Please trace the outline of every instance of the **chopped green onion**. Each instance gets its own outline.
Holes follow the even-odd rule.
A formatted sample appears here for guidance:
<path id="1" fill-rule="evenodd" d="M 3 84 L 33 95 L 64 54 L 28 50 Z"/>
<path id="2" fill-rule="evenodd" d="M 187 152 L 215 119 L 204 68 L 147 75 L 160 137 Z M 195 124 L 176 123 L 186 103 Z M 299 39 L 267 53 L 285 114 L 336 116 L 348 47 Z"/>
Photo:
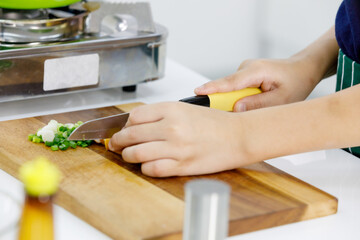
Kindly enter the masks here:
<path id="1" fill-rule="evenodd" d="M 52 145 L 51 148 L 51 150 L 56 151 L 60 150 L 59 149 L 58 145 Z"/>
<path id="2" fill-rule="evenodd" d="M 45 143 L 46 146 L 50 147 L 53 151 L 64 150 L 68 149 L 70 147 L 74 149 L 80 146 L 84 148 L 90 146 L 93 142 L 92 140 L 74 141 L 69 141 L 68 138 L 74 130 L 78 127 L 84 123 L 81 120 L 74 124 L 69 123 L 65 124 L 61 124 L 54 120 L 51 120 L 48 125 L 43 128 L 39 129 L 36 134 L 32 134 L 28 135 L 28 140 L 37 143 Z M 44 142 L 43 138 L 43 134 L 47 133 L 45 134 L 45 140 L 50 140 L 49 131 L 52 131 L 54 134 L 54 138 L 51 137 L 52 141 L 46 141 Z"/>
<path id="3" fill-rule="evenodd" d="M 77 143 L 74 141 L 70 141 L 69 143 L 71 148 L 76 149 L 77 147 Z"/>
<path id="4" fill-rule="evenodd" d="M 69 147 L 64 144 L 60 144 L 59 147 L 60 150 L 67 150 L 68 148 Z"/>
<path id="5" fill-rule="evenodd" d="M 28 140 L 31 141 L 32 141 L 35 135 L 36 134 L 29 134 L 28 136 Z"/>
<path id="6" fill-rule="evenodd" d="M 53 141 L 53 142 L 57 144 L 60 143 L 60 138 L 59 137 L 55 137 Z"/>
<path id="7" fill-rule="evenodd" d="M 62 125 L 59 129 L 59 131 L 63 132 L 67 130 L 67 127 L 63 126 Z"/>
<path id="8" fill-rule="evenodd" d="M 63 144 L 68 148 L 70 146 L 70 142 L 68 140 L 64 140 Z"/>
<path id="9" fill-rule="evenodd" d="M 41 138 L 37 136 L 34 136 L 32 140 L 32 142 L 37 143 L 41 143 Z"/>

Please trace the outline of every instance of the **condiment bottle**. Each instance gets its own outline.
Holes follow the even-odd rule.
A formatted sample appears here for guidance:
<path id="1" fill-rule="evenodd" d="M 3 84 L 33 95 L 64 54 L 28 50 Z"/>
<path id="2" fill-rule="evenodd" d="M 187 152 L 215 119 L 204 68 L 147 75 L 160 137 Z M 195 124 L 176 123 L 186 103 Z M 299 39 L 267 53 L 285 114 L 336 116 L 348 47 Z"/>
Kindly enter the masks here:
<path id="1" fill-rule="evenodd" d="M 18 237 L 19 240 L 47 240 L 54 239 L 53 216 L 53 200 L 61 178 L 61 174 L 57 167 L 45 158 L 40 157 L 33 161 L 27 162 L 21 166 L 19 173 L 21 180 L 24 184 L 26 196 L 21 219 Z"/>

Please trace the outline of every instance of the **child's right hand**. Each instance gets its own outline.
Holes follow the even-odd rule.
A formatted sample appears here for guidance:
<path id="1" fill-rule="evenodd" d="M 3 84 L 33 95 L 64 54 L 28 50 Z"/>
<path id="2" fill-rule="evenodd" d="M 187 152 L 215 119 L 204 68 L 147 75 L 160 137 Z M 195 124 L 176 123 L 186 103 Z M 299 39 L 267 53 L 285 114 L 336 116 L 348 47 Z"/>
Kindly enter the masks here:
<path id="1" fill-rule="evenodd" d="M 261 59 L 255 60 L 246 60 L 239 67 L 237 72 L 229 76 L 205 84 L 195 89 L 196 95 L 205 95 L 220 92 L 226 92 L 238 90 L 249 87 L 257 87 L 261 89 L 263 93 L 247 97 L 240 100 L 234 105 L 234 111 L 239 112 L 260 108 L 295 102 L 303 100 L 309 95 L 320 79 L 317 78 L 310 74 L 317 70 L 305 61 L 290 58 L 283 60 L 265 60 Z"/>

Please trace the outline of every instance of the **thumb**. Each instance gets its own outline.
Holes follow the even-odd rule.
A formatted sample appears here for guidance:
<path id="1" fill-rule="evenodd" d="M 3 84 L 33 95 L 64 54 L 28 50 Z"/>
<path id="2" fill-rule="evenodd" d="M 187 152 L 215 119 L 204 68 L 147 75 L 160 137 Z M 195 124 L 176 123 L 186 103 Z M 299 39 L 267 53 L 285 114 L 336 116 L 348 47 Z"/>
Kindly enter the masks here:
<path id="1" fill-rule="evenodd" d="M 273 91 L 268 91 L 270 92 L 265 92 L 258 94 L 246 97 L 239 100 L 235 103 L 233 110 L 235 112 L 242 112 L 257 109 L 273 106 L 280 104 L 276 102 Z"/>
<path id="2" fill-rule="evenodd" d="M 206 95 L 221 92 L 229 92 L 239 90 L 248 87 L 260 87 L 262 82 L 257 73 L 250 72 L 245 70 L 243 71 L 239 71 L 233 74 L 226 77 L 211 81 L 195 89 L 195 94 L 200 95 Z"/>
<path id="3" fill-rule="evenodd" d="M 238 90 L 236 85 L 236 81 L 240 81 L 239 76 L 236 75 L 238 74 L 233 74 L 226 77 L 211 81 L 202 85 L 194 90 L 195 94 L 200 95 L 206 95 L 215 93 L 220 92 L 228 92 Z"/>

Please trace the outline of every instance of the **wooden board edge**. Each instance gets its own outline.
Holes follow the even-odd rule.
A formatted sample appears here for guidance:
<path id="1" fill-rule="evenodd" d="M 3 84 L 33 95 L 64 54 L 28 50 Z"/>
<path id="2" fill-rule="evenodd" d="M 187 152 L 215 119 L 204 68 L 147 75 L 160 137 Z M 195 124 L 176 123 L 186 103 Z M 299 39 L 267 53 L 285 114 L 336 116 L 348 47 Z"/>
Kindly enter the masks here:
<path id="1" fill-rule="evenodd" d="M 174 233 L 162 236 L 161 236 L 150 238 L 142 239 L 145 240 L 182 240 L 182 234 L 181 232 L 179 233 Z"/>
<path id="2" fill-rule="evenodd" d="M 327 211 L 317 215 L 314 214 L 310 215 L 306 213 L 308 210 L 308 206 L 304 205 L 302 208 L 298 207 L 275 212 L 264 215 L 259 216 L 246 219 L 234 220 L 229 223 L 229 236 L 231 236 L 248 233 L 256 231 L 285 225 L 302 221 L 309 220 L 334 214 L 337 212 L 334 208 L 331 212 Z M 286 211 L 286 217 L 285 219 L 282 213 Z"/>
<path id="3" fill-rule="evenodd" d="M 139 102 L 136 102 L 132 103 L 124 104 L 113 106 L 125 112 L 129 112 L 133 109 L 140 106 L 145 105 L 145 103 Z"/>
<path id="4" fill-rule="evenodd" d="M 286 195 L 290 198 L 300 194 L 296 192 L 292 191 L 292 185 L 298 183 L 302 185 L 302 188 L 306 188 L 308 192 L 311 191 L 312 195 L 315 194 L 322 200 L 314 203 L 317 204 L 321 204 L 326 201 L 327 203 L 329 200 L 329 204 L 335 206 L 336 210 L 338 206 L 338 199 L 334 196 L 327 192 L 313 185 L 290 174 L 265 162 L 261 162 L 262 167 L 272 171 L 274 173 L 276 173 L 276 176 L 268 176 L 267 181 L 261 181 L 269 187 L 272 188 L 278 184 L 279 180 L 278 179 L 280 175 L 281 177 L 280 181 L 285 178 L 288 179 L 288 186 L 282 188 L 281 194 Z M 236 171 L 240 171 L 252 178 L 257 180 L 259 175 L 258 171 L 254 171 L 251 169 L 252 165 L 246 166 L 236 169 Z M 304 204 L 307 204 L 308 200 L 308 195 L 303 195 L 302 199 Z"/>
<path id="5" fill-rule="evenodd" d="M 297 207 L 292 209 L 286 209 L 287 213 L 287 218 L 284 218 L 281 211 L 274 212 L 266 215 L 261 215 L 254 217 L 238 220 L 229 221 L 229 237 L 233 236 L 252 232 L 265 229 L 281 226 L 289 224 L 322 217 L 334 214 L 337 212 L 337 208 L 333 207 L 331 211 L 325 211 L 318 215 L 312 215 L 306 214 L 307 210 L 307 206 L 305 205 L 301 208 Z M 182 240 L 182 232 L 172 233 L 167 235 L 150 238 L 143 240 Z M 337 201 L 335 198 L 334 201 L 329 201 L 328 204 L 337 206 Z"/>

